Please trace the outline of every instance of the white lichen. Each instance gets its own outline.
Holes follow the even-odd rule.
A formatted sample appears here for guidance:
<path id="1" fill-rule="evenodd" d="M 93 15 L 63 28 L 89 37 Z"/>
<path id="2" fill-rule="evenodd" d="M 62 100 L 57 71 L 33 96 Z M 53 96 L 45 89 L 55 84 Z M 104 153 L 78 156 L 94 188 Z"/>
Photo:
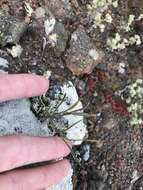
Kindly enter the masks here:
<path id="1" fill-rule="evenodd" d="M 143 14 L 140 14 L 138 18 L 136 19 L 139 20 L 143 19 Z"/>
<path id="2" fill-rule="evenodd" d="M 126 65 L 124 62 L 120 62 L 119 64 L 118 73 L 123 74 L 125 74 L 126 66 Z"/>
<path id="3" fill-rule="evenodd" d="M 89 55 L 93 60 L 97 61 L 98 60 L 100 55 L 99 56 L 99 52 L 95 49 L 90 49 L 88 55 L 89 53 Z"/>
<path id="4" fill-rule="evenodd" d="M 106 13 L 105 15 L 105 13 L 108 9 L 111 6 L 115 8 L 119 7 L 118 6 L 118 0 L 93 0 L 87 7 L 89 11 L 89 14 L 93 20 L 94 24 L 93 25 L 94 28 L 99 28 L 102 33 L 104 32 L 107 24 L 109 23 L 111 24 L 113 20 L 112 15 L 111 13 Z"/>
<path id="5" fill-rule="evenodd" d="M 83 157 L 84 161 L 88 161 L 90 157 L 90 145 L 88 144 L 86 145 L 84 145 L 83 148 L 85 153 L 84 153 Z"/>
<path id="6" fill-rule="evenodd" d="M 49 70 L 45 72 L 43 76 L 47 79 L 49 79 L 51 77 L 52 71 Z"/>
<path id="7" fill-rule="evenodd" d="M 12 49 L 7 48 L 7 50 L 12 56 L 13 57 L 15 58 L 20 57 L 23 50 L 24 49 L 20 46 L 22 45 L 17 44 L 13 46 L 12 45 Z"/>
<path id="8" fill-rule="evenodd" d="M 112 23 L 113 19 L 112 17 L 108 12 L 105 17 L 105 21 L 108 23 Z"/>
<path id="9" fill-rule="evenodd" d="M 132 15 L 129 15 L 127 26 L 125 26 L 126 33 L 127 31 L 128 33 L 131 29 L 131 26 L 135 19 L 135 15 L 131 14 Z"/>
<path id="10" fill-rule="evenodd" d="M 54 29 L 56 22 L 55 18 L 51 17 L 52 18 L 47 18 L 49 19 L 45 20 L 44 24 L 45 30 L 46 33 L 48 37 L 49 35 Z"/>
<path id="11" fill-rule="evenodd" d="M 132 37 L 130 37 L 129 42 L 129 46 L 130 44 L 133 45 L 133 44 L 140 45 L 142 43 L 141 38 L 139 35 L 135 35 Z"/>
<path id="12" fill-rule="evenodd" d="M 128 98 L 126 100 L 127 106 L 128 104 L 128 110 L 130 114 L 131 112 L 130 123 L 130 124 L 134 126 L 135 125 L 141 125 L 143 122 L 143 80 L 141 79 L 137 79 L 133 84 L 129 85 L 127 89 L 128 89 L 128 94 L 129 92 Z"/>
<path id="13" fill-rule="evenodd" d="M 137 18 L 134 14 L 130 14 L 127 20 L 125 17 L 121 17 L 119 24 L 117 28 L 117 32 L 114 35 L 114 37 L 110 38 L 107 39 L 107 48 L 108 48 L 113 51 L 116 50 L 122 50 L 131 45 L 139 45 L 142 43 L 141 38 L 138 34 L 135 34 L 131 36 L 131 32 L 133 31 L 133 26 L 134 22 L 143 19 L 143 14 L 140 14 Z M 101 33 L 105 32 L 107 26 L 111 25 L 113 22 L 115 18 L 116 20 L 114 13 L 113 14 L 113 9 L 117 9 L 118 8 L 119 0 L 93 0 L 87 7 L 89 12 L 89 16 L 92 18 L 93 22 L 92 28 L 99 28 Z"/>
<path id="14" fill-rule="evenodd" d="M 108 46 L 113 50 L 120 49 L 118 48 L 123 49 L 124 47 L 123 45 L 123 48 L 120 42 L 121 42 L 121 37 L 119 33 L 116 33 L 114 38 L 111 38 L 107 39 L 107 46 Z"/>
<path id="15" fill-rule="evenodd" d="M 56 33 L 52 33 L 54 34 L 49 35 L 48 40 L 49 38 L 49 43 L 54 47 L 55 47 L 57 43 L 57 39 L 58 37 Z"/>
<path id="16" fill-rule="evenodd" d="M 73 39 L 71 40 L 77 41 L 78 39 L 77 35 L 74 33 L 73 33 L 71 37 Z"/>
<path id="17" fill-rule="evenodd" d="M 107 39 L 107 44 L 108 48 L 112 50 L 112 51 L 116 50 L 120 50 L 124 49 L 129 46 L 132 45 L 140 45 L 142 43 L 141 38 L 139 35 L 135 35 L 131 37 L 127 38 L 129 39 L 122 37 L 118 32 L 117 34 L 116 32 L 115 37 Z"/>

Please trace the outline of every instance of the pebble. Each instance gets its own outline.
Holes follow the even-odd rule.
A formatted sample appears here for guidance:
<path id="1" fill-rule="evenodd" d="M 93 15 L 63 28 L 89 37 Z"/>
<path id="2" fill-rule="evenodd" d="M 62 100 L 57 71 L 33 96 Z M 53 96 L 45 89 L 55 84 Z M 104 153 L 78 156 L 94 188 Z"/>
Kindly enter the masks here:
<path id="1" fill-rule="evenodd" d="M 91 42 L 84 29 L 82 26 L 79 26 L 76 31 L 72 34 L 69 47 L 66 53 L 66 63 L 67 67 L 71 70 L 73 74 L 78 75 L 86 74 L 90 74 L 97 65 L 101 62 L 103 55 L 103 53 L 95 47 L 93 43 Z"/>

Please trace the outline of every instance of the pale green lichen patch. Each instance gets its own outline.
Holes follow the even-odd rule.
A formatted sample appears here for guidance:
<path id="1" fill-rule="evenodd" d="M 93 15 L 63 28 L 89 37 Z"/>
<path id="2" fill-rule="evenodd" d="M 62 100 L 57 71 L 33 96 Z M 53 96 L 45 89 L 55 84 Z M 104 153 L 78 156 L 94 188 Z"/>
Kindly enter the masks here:
<path id="1" fill-rule="evenodd" d="M 141 15 L 137 18 L 134 17 L 136 16 L 132 14 L 128 16 L 128 21 L 127 23 L 123 21 L 124 25 L 123 23 L 120 27 L 120 29 L 124 31 L 121 33 L 122 32 L 115 33 L 115 37 L 110 37 L 112 38 L 107 39 L 107 47 L 113 51 L 114 50 L 120 50 L 124 49 L 129 46 L 132 45 L 140 45 L 142 42 L 141 37 L 137 34 L 133 34 L 135 35 L 130 36 L 130 32 L 132 31 L 133 27 L 132 28 L 133 22 L 134 22 L 138 20 L 141 20 L 143 16 L 143 15 Z M 125 36 L 127 37 L 124 37 Z"/>
<path id="2" fill-rule="evenodd" d="M 141 38 L 139 35 L 135 35 L 131 37 L 127 38 L 122 37 L 118 32 L 117 34 L 116 32 L 115 37 L 107 39 L 107 44 L 108 48 L 112 50 L 112 51 L 115 50 L 120 50 L 124 49 L 129 46 L 132 45 L 140 45 L 142 43 Z"/>
<path id="3" fill-rule="evenodd" d="M 107 24 L 110 23 L 112 23 L 113 18 L 112 17 L 112 13 L 108 13 L 107 11 L 110 5 L 111 6 L 114 8 L 117 8 L 118 6 L 118 0 L 93 0 L 92 3 L 87 6 L 87 7 L 89 11 L 90 16 L 93 18 L 94 26 L 93 24 L 94 28 L 99 28 L 101 32 L 104 32 Z"/>
<path id="4" fill-rule="evenodd" d="M 131 14 L 132 15 L 129 15 L 127 26 L 126 25 L 125 29 L 128 33 L 131 29 L 131 26 L 135 19 L 135 15 Z"/>
<path id="5" fill-rule="evenodd" d="M 136 46 L 141 44 L 142 42 L 141 36 L 134 31 L 134 24 L 138 21 L 142 19 L 143 19 L 143 14 L 138 14 L 129 13 L 125 15 L 127 16 L 121 16 L 120 13 L 120 9 L 122 8 L 119 2 L 121 2 L 118 0 L 94 0 L 87 6 L 89 14 L 93 21 L 93 23 L 92 27 L 97 29 L 98 27 L 99 29 L 101 34 L 107 32 L 108 28 L 114 28 L 116 32 L 109 35 L 106 42 L 106 47 L 110 50 L 114 51 L 115 50 L 122 50 L 129 46 L 133 45 Z M 115 13 L 116 10 L 116 15 Z"/>
<path id="6" fill-rule="evenodd" d="M 128 110 L 130 114 L 131 112 L 130 123 L 133 127 L 134 126 L 143 124 L 143 80 L 141 79 L 137 79 L 133 84 L 129 85 L 127 89 L 128 89 L 128 98 L 126 100 L 127 106 L 128 104 Z"/>

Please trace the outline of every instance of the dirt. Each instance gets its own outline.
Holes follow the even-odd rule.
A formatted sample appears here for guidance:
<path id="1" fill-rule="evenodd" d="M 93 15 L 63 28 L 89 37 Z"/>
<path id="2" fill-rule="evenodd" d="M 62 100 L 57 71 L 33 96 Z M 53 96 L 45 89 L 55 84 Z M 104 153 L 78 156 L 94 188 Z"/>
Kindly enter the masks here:
<path id="1" fill-rule="evenodd" d="M 103 60 L 89 75 L 75 76 L 67 69 L 64 57 L 64 52 L 61 57 L 56 57 L 52 49 L 47 46 L 43 49 L 43 28 L 40 24 L 38 28 L 28 29 L 20 40 L 23 51 L 20 57 L 15 59 L 5 53 L 7 47 L 0 48 L 0 56 L 6 57 L 10 64 L 9 73 L 33 73 L 42 74 L 47 70 L 51 70 L 58 79 L 62 81 L 70 79 L 74 83 L 83 102 L 85 113 L 89 114 L 93 114 L 97 117 L 87 117 L 87 122 L 89 134 L 88 140 L 85 140 L 84 144 L 91 144 L 90 157 L 88 161 L 83 161 L 83 144 L 79 147 L 76 148 L 76 152 L 80 153 L 80 167 L 75 159 L 75 173 L 73 178 L 74 188 L 76 190 L 143 190 L 143 125 L 134 127 L 129 124 L 129 117 L 126 103 L 122 100 L 119 92 L 126 87 L 127 84 L 138 78 L 143 79 L 143 45 L 135 46 L 130 46 L 120 51 L 110 51 L 106 48 L 105 39 L 109 38 L 112 34 L 116 30 L 121 17 L 125 17 L 132 13 L 139 14 L 143 10 L 143 6 L 139 0 L 129 0 L 127 1 L 121 0 L 115 16 L 115 20 L 112 26 L 107 27 L 105 32 L 101 33 L 98 29 L 91 28 L 92 22 L 88 19 L 86 5 L 90 2 L 87 0 L 70 0 L 72 8 L 76 14 L 76 19 L 71 21 L 68 20 L 65 26 L 72 34 L 80 24 L 84 27 L 87 34 L 91 39 L 95 46 L 104 51 L 105 55 Z M 10 14 L 14 13 L 15 6 L 12 3 L 5 0 L 0 2 L 3 8 L 7 8 Z M 143 34 L 143 26 L 142 22 L 139 22 L 132 31 L 133 34 L 137 32 L 142 38 Z M 118 71 L 120 62 L 123 62 L 127 65 L 125 74 L 120 74 Z M 95 96 L 95 91 L 99 95 Z"/>

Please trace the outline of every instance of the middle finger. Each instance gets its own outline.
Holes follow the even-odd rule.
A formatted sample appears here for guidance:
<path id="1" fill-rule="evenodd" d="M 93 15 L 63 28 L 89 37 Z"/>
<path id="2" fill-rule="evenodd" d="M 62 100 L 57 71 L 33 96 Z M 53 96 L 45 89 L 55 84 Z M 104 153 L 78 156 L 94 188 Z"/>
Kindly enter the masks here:
<path id="1" fill-rule="evenodd" d="M 53 160 L 65 157 L 66 156 L 70 153 L 70 149 L 68 146 L 61 138 L 57 137 L 40 137 L 20 136 L 7 136 L 3 137 L 0 137 L 0 152 L 1 150 L 0 157 L 0 163 L 2 163 L 0 166 L 0 172 L 1 172 L 13 169 L 22 166 L 27 165 L 33 163 L 42 162 L 50 160 Z"/>

